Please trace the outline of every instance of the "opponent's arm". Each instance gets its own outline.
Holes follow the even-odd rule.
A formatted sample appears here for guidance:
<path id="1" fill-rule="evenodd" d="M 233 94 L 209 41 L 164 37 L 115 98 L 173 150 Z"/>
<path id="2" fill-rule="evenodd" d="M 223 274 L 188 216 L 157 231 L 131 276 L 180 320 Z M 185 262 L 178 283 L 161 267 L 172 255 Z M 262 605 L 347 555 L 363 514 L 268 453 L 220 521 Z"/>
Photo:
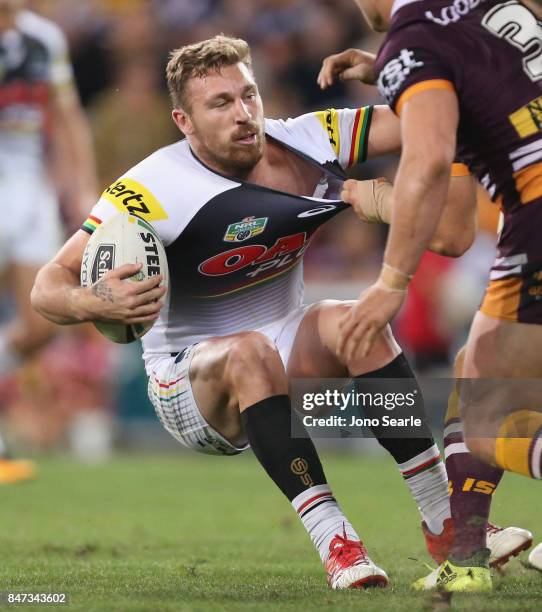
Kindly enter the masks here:
<path id="1" fill-rule="evenodd" d="M 392 217 L 382 271 L 377 282 L 365 291 L 341 322 L 337 351 L 349 361 L 359 350 L 362 357 L 368 354 L 378 334 L 397 314 L 405 298 L 408 283 L 417 268 L 420 259 L 436 230 L 444 205 L 450 179 L 450 167 L 456 150 L 456 134 L 459 117 L 458 101 L 455 91 L 448 89 L 430 89 L 413 94 L 404 104 L 401 116 L 402 138 L 402 155 L 392 195 Z"/>
<path id="2" fill-rule="evenodd" d="M 456 152 L 456 134 L 459 117 L 458 99 L 454 90 L 430 89 L 414 95 L 403 104 L 401 119 L 402 153 L 392 195 L 392 215 L 390 233 L 384 259 L 391 266 L 399 269 L 406 274 L 414 274 L 422 254 L 429 244 L 435 232 L 445 204 L 450 180 L 450 168 Z"/>
<path id="3" fill-rule="evenodd" d="M 156 320 L 163 305 L 159 300 L 166 292 L 166 288 L 158 286 L 163 278 L 157 275 L 139 282 L 125 282 L 141 269 L 141 264 L 127 264 L 109 272 L 93 285 L 87 288 L 81 288 L 79 279 L 84 250 L 90 236 L 81 229 L 70 238 L 52 261 L 44 266 L 37 275 L 31 295 L 32 306 L 44 317 L 60 325 L 64 325 L 90 321 L 97 321 L 127 324 L 141 323 Z"/>
<path id="4" fill-rule="evenodd" d="M 462 176 L 452 176 L 442 214 L 428 248 L 431 251 L 444 256 L 458 257 L 464 254 L 472 244 L 476 230 L 476 183 L 471 175 L 466 174 Z M 342 200 L 351 204 L 359 218 L 366 222 L 387 224 L 391 223 L 393 185 L 383 178 L 363 181 L 349 180 L 345 182 L 341 196 Z"/>

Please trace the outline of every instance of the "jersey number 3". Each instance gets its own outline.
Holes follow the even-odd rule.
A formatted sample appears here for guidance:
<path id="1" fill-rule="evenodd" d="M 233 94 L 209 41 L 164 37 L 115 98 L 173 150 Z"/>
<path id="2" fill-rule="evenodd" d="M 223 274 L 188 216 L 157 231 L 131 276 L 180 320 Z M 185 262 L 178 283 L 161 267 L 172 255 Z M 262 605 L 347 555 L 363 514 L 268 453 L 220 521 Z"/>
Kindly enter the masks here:
<path id="1" fill-rule="evenodd" d="M 532 81 L 542 80 L 542 29 L 536 18 L 527 7 L 514 0 L 509 2 L 495 6 L 485 15 L 481 24 L 494 35 L 505 40 L 517 48 L 524 52 L 523 65 L 525 71 Z"/>

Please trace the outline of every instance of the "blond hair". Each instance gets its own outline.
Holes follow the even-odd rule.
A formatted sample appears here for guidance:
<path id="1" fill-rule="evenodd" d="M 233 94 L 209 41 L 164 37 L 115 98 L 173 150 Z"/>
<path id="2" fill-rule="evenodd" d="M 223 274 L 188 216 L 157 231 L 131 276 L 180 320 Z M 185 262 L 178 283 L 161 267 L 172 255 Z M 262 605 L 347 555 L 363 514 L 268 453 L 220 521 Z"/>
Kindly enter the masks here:
<path id="1" fill-rule="evenodd" d="M 229 37 L 221 34 L 212 38 L 179 48 L 171 52 L 169 61 L 166 70 L 167 82 L 170 94 L 174 107 L 189 110 L 190 105 L 186 95 L 186 85 L 190 78 L 206 76 L 210 71 L 220 71 L 222 67 L 233 65 L 239 62 L 244 63 L 247 67 L 251 68 L 251 55 L 248 43 L 242 39 Z"/>

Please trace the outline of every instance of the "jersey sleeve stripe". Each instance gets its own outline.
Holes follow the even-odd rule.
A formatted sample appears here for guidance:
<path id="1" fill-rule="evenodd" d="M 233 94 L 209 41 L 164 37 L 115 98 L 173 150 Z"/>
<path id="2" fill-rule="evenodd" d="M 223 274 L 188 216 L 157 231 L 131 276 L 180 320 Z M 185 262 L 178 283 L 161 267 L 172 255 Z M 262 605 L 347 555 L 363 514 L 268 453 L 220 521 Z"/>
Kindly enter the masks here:
<path id="1" fill-rule="evenodd" d="M 451 176 L 454 177 L 468 176 L 470 173 L 468 167 L 464 164 L 459 162 L 455 162 L 452 164 L 451 171 Z"/>
<path id="2" fill-rule="evenodd" d="M 352 134 L 351 147 L 348 165 L 349 167 L 355 164 L 365 161 L 367 155 L 368 139 L 373 110 L 372 106 L 357 109 Z"/>
<path id="3" fill-rule="evenodd" d="M 90 215 L 87 219 L 83 224 L 81 228 L 89 233 L 92 234 L 95 230 L 102 222 L 101 220 L 96 217 Z"/>
<path id="4" fill-rule="evenodd" d="M 396 104 L 396 111 L 397 115 L 401 114 L 404 104 L 414 95 L 423 91 L 434 89 L 439 89 L 443 90 L 456 91 L 453 85 L 450 81 L 443 79 L 430 79 L 430 80 L 419 82 L 407 88 L 401 95 Z"/>

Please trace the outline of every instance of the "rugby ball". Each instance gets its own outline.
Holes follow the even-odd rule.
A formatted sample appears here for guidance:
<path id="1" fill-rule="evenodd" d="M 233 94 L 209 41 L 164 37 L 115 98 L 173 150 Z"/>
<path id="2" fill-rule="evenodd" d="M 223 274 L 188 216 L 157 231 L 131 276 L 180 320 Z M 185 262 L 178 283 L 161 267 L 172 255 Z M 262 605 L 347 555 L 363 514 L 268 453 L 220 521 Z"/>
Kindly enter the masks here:
<path id="1" fill-rule="evenodd" d="M 168 266 L 164 247 L 155 229 L 149 223 L 134 215 L 126 213 L 118 213 L 98 226 L 91 236 L 84 251 L 81 269 L 81 287 L 88 287 L 100 280 L 106 273 L 125 264 L 143 263 L 143 267 L 137 274 L 126 280 L 126 282 L 138 282 L 154 275 L 163 275 L 165 286 L 169 286 Z M 110 323 L 94 322 L 95 327 L 106 337 L 114 342 L 124 344 L 132 342 L 141 337 L 152 327 L 153 323 L 127 325 Z"/>

